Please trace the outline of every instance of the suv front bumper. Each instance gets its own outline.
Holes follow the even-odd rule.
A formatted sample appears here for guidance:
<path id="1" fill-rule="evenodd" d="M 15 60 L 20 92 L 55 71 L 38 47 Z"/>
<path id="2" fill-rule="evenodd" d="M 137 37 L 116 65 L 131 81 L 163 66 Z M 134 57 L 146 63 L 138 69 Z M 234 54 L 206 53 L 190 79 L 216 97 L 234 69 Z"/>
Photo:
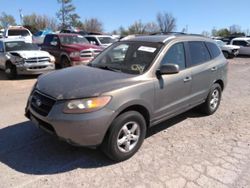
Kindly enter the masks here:
<path id="1" fill-rule="evenodd" d="M 52 71 L 55 69 L 55 65 L 54 63 L 46 62 L 44 63 L 32 63 L 16 64 L 16 66 L 17 74 L 22 75 L 35 75 L 44 73 Z"/>

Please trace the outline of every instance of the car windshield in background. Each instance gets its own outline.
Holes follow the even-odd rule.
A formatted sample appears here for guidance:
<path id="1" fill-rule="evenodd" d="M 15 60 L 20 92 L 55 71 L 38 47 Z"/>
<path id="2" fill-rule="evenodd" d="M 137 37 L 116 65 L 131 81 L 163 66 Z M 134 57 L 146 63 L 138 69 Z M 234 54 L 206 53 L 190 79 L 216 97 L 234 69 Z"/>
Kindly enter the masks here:
<path id="1" fill-rule="evenodd" d="M 5 46 L 6 52 L 13 51 L 31 50 L 39 50 L 39 48 L 36 44 L 26 43 L 23 41 L 14 41 L 12 42 L 5 42 Z"/>
<path id="2" fill-rule="evenodd" d="M 73 36 L 67 35 L 63 36 L 60 36 L 60 40 L 62 44 L 84 44 L 89 43 L 87 39 L 81 36 L 77 36 L 71 35 Z"/>
<path id="3" fill-rule="evenodd" d="M 99 41 L 103 44 L 108 44 L 116 42 L 116 40 L 110 37 L 98 37 Z"/>
<path id="4" fill-rule="evenodd" d="M 147 71 L 151 64 L 154 59 L 158 53 L 162 46 L 163 45 L 159 43 L 143 42 L 118 42 L 111 47 L 106 50 L 98 56 L 91 62 L 90 66 L 96 67 L 109 70 L 127 73 L 130 74 L 142 74 Z"/>
<path id="5" fill-rule="evenodd" d="M 28 31 L 24 29 L 18 30 L 20 29 L 14 29 L 12 30 L 8 30 L 8 36 L 29 36 L 30 35 Z"/>

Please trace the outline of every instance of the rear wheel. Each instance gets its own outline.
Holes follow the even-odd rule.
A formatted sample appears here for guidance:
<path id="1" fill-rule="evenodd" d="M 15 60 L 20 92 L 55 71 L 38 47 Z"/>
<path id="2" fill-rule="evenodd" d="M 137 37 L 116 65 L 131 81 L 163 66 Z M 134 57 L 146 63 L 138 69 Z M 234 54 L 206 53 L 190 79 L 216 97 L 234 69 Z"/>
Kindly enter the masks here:
<path id="1" fill-rule="evenodd" d="M 5 72 L 8 79 L 16 79 L 17 77 L 17 73 L 16 66 L 9 62 L 6 63 Z"/>
<path id="2" fill-rule="evenodd" d="M 138 150 L 142 144 L 146 134 L 146 123 L 144 118 L 139 112 L 133 111 L 128 111 L 118 116 L 113 122 L 108 133 L 107 134 L 102 145 L 102 149 L 105 154 L 111 159 L 115 161 L 122 161 L 127 159 L 133 156 Z"/>
<path id="3" fill-rule="evenodd" d="M 208 115 L 210 115 L 214 113 L 218 108 L 220 104 L 221 99 L 221 95 L 222 91 L 221 90 L 221 86 L 219 84 L 215 83 L 210 90 L 209 94 L 205 102 L 205 103 L 202 104 L 201 107 L 202 112 Z"/>
<path id="4" fill-rule="evenodd" d="M 70 67 L 70 62 L 68 58 L 66 57 L 62 57 L 61 60 L 60 64 L 61 68 L 65 68 Z"/>

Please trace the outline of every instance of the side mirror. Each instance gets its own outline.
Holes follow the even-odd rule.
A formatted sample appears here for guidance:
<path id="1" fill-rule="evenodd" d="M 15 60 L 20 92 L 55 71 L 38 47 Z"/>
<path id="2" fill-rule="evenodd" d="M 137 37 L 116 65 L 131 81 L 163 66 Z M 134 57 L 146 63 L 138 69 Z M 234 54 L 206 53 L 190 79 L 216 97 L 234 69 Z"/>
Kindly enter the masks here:
<path id="1" fill-rule="evenodd" d="M 179 69 L 179 65 L 175 64 L 164 64 L 166 65 L 161 65 L 160 69 L 158 71 L 157 69 L 157 74 L 161 75 L 168 74 L 175 74 L 179 72 L 180 71 Z"/>
<path id="2" fill-rule="evenodd" d="M 49 43 L 53 46 L 58 46 L 58 42 L 57 41 L 53 41 Z"/>

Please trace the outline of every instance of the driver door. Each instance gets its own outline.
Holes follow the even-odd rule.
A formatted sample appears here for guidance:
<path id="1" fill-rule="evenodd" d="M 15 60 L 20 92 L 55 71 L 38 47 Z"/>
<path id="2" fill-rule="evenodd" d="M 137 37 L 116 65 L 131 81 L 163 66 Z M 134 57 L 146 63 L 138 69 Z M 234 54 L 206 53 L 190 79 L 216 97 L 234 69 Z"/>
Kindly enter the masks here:
<path id="1" fill-rule="evenodd" d="M 190 69 L 186 69 L 186 59 L 184 43 L 180 42 L 173 45 L 166 53 L 161 62 L 161 65 L 168 64 L 175 64 L 179 65 L 180 72 L 175 74 L 169 74 L 158 76 L 158 80 L 155 84 L 155 105 L 154 107 L 155 111 L 155 121 L 159 120 L 163 118 L 168 117 L 177 113 L 181 111 L 189 106 L 189 102 L 191 90 L 191 84 L 192 80 L 191 73 Z"/>

